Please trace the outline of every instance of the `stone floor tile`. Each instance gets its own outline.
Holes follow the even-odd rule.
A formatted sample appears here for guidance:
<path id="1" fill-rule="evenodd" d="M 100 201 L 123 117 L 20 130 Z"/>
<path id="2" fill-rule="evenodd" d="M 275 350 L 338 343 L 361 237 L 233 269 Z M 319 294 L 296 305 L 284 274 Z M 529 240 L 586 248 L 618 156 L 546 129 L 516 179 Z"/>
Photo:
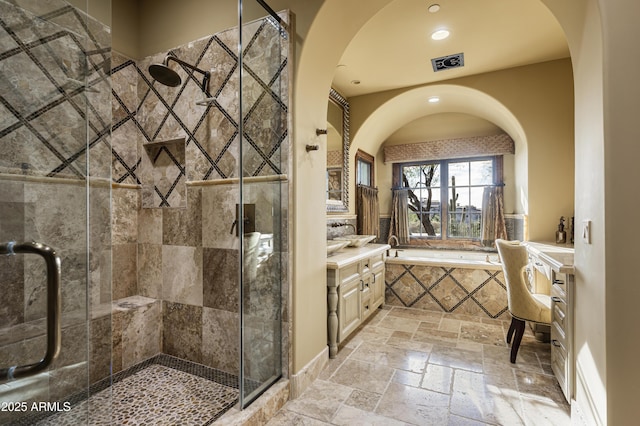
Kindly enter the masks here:
<path id="1" fill-rule="evenodd" d="M 516 388 L 514 378 L 510 381 L 500 378 L 462 370 L 456 370 L 454 377 L 453 393 L 451 399 L 451 413 L 468 418 L 489 423 L 505 425 L 525 425 L 520 396 Z"/>
<path id="2" fill-rule="evenodd" d="M 448 423 L 449 409 L 449 395 L 439 393 L 403 385 L 396 383 L 391 383 L 383 395 L 375 413 L 398 420 L 418 425 L 444 425 Z"/>
<path id="3" fill-rule="evenodd" d="M 381 394 L 355 389 L 351 394 L 344 404 L 357 408 L 361 410 L 372 412 L 375 408 L 381 396 Z"/>
<path id="4" fill-rule="evenodd" d="M 482 353 L 480 352 L 466 350 L 458 348 L 453 348 L 435 344 L 429 358 L 429 364 L 435 364 L 448 367 L 467 370 L 480 373 L 483 373 L 483 366 Z"/>
<path id="5" fill-rule="evenodd" d="M 333 421 L 332 424 L 342 426 L 403 426 L 408 424 L 406 423 L 368 411 L 345 405 L 340 408 Z"/>
<path id="6" fill-rule="evenodd" d="M 441 366 L 433 364 L 429 364 L 425 372 L 420 386 L 425 389 L 437 392 L 449 394 L 451 393 L 451 388 L 453 380 L 453 369 L 448 367 Z"/>
<path id="7" fill-rule="evenodd" d="M 378 365 L 351 359 L 347 359 L 334 375 L 333 375 L 329 381 L 354 388 L 377 393 L 382 393 L 386 388 L 394 372 L 393 368 L 381 365 Z"/>
<path id="8" fill-rule="evenodd" d="M 362 344 L 351 354 L 350 359 L 353 359 L 404 370 L 420 373 L 424 371 L 429 354 L 424 352 L 420 352 L 403 349 L 388 345 L 382 345 L 366 342 Z"/>
<path id="9" fill-rule="evenodd" d="M 353 389 L 333 382 L 320 380 L 316 380 L 300 397 L 285 404 L 287 410 L 323 421 L 330 422 L 341 405 L 350 395 Z"/>

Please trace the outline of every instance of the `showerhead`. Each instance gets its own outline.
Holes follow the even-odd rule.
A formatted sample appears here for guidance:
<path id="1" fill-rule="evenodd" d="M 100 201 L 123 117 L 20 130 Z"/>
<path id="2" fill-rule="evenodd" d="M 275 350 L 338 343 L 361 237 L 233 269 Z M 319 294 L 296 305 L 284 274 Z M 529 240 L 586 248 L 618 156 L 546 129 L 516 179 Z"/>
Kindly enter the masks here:
<path id="1" fill-rule="evenodd" d="M 182 81 L 179 75 L 173 70 L 164 64 L 153 64 L 149 66 L 148 70 L 151 76 L 157 81 L 167 86 L 171 87 L 175 87 L 180 85 Z"/>
<path id="2" fill-rule="evenodd" d="M 177 72 L 168 67 L 169 60 L 173 60 L 179 64 L 196 72 L 203 74 L 203 80 L 201 86 L 201 90 L 206 94 L 208 94 L 208 83 L 210 78 L 210 74 L 208 71 L 204 71 L 196 67 L 173 56 L 167 55 L 162 64 L 151 64 L 148 69 L 149 73 L 155 80 L 164 85 L 171 87 L 179 86 L 183 81 Z"/>

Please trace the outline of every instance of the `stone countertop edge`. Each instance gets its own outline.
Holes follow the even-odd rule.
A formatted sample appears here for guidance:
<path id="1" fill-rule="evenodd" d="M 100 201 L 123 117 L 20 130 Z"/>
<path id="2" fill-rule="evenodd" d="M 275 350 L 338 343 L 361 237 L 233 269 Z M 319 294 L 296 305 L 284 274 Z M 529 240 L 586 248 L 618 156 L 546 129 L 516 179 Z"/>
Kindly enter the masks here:
<path id="1" fill-rule="evenodd" d="M 530 252 L 549 265 L 555 272 L 560 273 L 575 274 L 575 269 L 573 264 L 575 251 L 573 246 L 564 244 L 557 244 L 545 242 L 524 242 Z"/>
<path id="2" fill-rule="evenodd" d="M 373 244 L 369 243 L 362 247 L 347 247 L 340 250 L 327 258 L 327 269 L 338 269 L 366 258 L 370 256 L 379 254 L 391 248 L 391 246 L 387 244 Z"/>

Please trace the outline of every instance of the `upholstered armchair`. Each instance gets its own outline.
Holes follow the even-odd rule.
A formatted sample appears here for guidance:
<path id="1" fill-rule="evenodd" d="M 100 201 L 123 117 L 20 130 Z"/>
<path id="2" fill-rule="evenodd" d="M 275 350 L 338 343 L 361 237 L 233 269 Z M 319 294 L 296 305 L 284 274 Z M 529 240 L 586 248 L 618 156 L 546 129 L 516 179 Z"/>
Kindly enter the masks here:
<path id="1" fill-rule="evenodd" d="M 527 276 L 526 267 L 528 263 L 527 249 L 517 241 L 509 241 L 498 239 L 496 243 L 500 257 L 507 286 L 508 308 L 512 318 L 511 324 L 507 334 L 507 343 L 511 343 L 512 337 L 514 338 L 511 347 L 510 361 L 515 364 L 517 353 L 524 333 L 526 321 L 549 325 L 551 323 L 550 296 L 542 294 L 534 294 L 530 292 L 526 284 Z"/>

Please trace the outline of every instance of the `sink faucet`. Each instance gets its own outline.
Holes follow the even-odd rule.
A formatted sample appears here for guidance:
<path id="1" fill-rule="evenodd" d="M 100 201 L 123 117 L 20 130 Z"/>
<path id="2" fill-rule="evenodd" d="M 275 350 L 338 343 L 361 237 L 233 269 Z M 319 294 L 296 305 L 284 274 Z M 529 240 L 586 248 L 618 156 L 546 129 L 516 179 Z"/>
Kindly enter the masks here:
<path id="1" fill-rule="evenodd" d="M 392 247 L 393 247 L 392 240 L 395 240 L 396 246 L 399 246 L 399 242 L 398 239 L 395 235 L 391 235 L 388 239 L 388 244 Z"/>

